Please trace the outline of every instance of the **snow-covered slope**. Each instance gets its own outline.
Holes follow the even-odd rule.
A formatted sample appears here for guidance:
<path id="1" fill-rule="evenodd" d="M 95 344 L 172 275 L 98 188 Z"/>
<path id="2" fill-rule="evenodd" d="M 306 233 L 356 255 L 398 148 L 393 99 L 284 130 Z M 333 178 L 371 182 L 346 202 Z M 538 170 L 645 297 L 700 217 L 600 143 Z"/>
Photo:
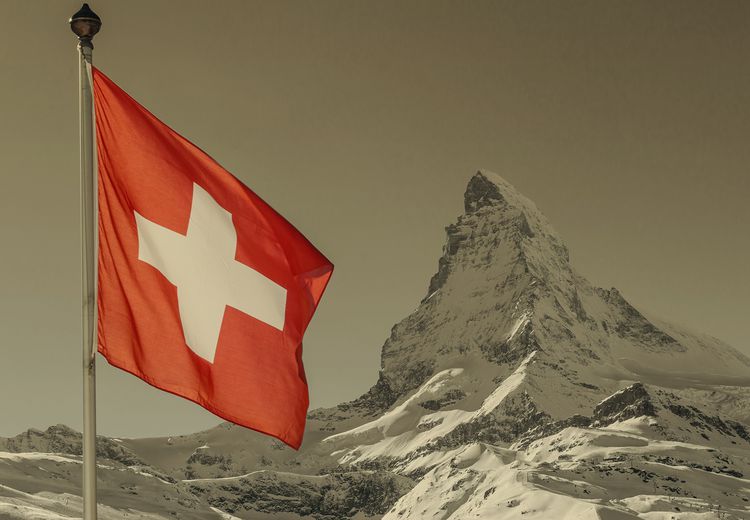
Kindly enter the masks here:
<path id="1" fill-rule="evenodd" d="M 242 518 L 386 518 L 390 520 L 487 518 L 700 520 L 750 517 L 750 359 L 719 340 L 659 321 L 635 309 L 617 289 L 596 288 L 573 269 L 565 244 L 536 206 L 501 178 L 489 172 L 479 172 L 470 179 L 464 197 L 465 212 L 447 228 L 446 246 L 424 297 L 413 313 L 394 326 L 384 345 L 379 379 L 365 395 L 351 402 L 311 412 L 304 447 L 297 453 L 273 440 L 228 424 L 203 432 L 173 438 L 101 440 L 99 448 L 112 467 L 103 472 L 114 480 L 141 478 L 185 494 L 178 504 L 201 504 L 203 514 Z M 0 449 L 10 453 L 0 459 L 0 477 L 24 472 L 39 461 L 9 452 L 80 453 L 80 436 L 60 426 L 52 432 L 32 432 L 0 442 Z M 37 489 L 6 484 L 21 494 L 0 502 L 0 518 L 7 508 L 39 507 L 56 513 L 38 492 L 73 493 L 39 470 Z M 117 492 L 104 500 L 116 516 L 122 508 Z M 132 500 L 151 500 L 154 496 L 145 492 Z M 147 512 L 156 510 L 134 504 L 127 507 Z M 49 463 L 58 455 L 39 455 Z"/>
<path id="2" fill-rule="evenodd" d="M 633 518 L 668 519 L 748 518 L 747 502 L 750 480 L 732 475 L 715 449 L 701 445 L 651 439 L 637 432 L 643 419 L 632 420 L 600 429 L 572 427 L 533 443 L 525 449 L 510 450 L 482 444 L 467 445 L 447 453 L 451 457 L 430 470 L 410 492 L 402 497 L 383 518 L 388 520 L 433 518 L 439 520 L 471 518 L 513 519 L 520 518 L 543 519 L 629 519 Z M 734 465 L 748 472 L 748 459 L 731 461 Z"/>
<path id="3" fill-rule="evenodd" d="M 40 519 L 59 520 L 81 517 L 82 505 L 80 495 L 82 468 L 80 456 L 81 436 L 64 426 L 55 426 L 43 432 L 31 430 L 12 439 L 3 440 L 0 450 L 0 519 Z M 116 441 L 100 438 L 98 445 L 98 484 L 100 496 L 100 518 L 107 520 L 141 519 L 146 520 L 165 520 L 177 517 L 188 520 L 196 520 L 215 517 L 216 513 L 187 489 L 186 485 L 140 462 L 124 449 L 116 447 Z M 59 452 L 21 451 L 30 447 L 38 450 L 59 449 Z"/>

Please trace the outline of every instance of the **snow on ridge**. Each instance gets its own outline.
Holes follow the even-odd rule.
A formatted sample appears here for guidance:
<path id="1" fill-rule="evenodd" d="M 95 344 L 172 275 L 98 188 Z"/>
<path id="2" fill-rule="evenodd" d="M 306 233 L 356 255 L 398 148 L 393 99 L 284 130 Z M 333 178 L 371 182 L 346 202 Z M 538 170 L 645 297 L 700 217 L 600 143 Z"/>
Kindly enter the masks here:
<path id="1" fill-rule="evenodd" d="M 157 474 L 146 471 L 151 468 L 147 466 L 133 465 L 131 466 L 127 466 L 123 468 L 115 468 L 111 467 L 107 469 L 116 469 L 119 471 L 130 471 L 141 476 L 150 478 L 154 478 L 165 484 L 169 485 L 173 485 L 175 481 L 166 480 L 162 478 Z M 98 467 L 102 467 L 100 464 Z"/>
<path id="2" fill-rule="evenodd" d="M 192 455 L 197 455 L 199 451 L 209 449 L 209 445 L 208 444 L 204 444 L 198 447 L 193 450 Z"/>
<path id="3" fill-rule="evenodd" d="M 21 520 L 72 520 L 81 518 L 83 505 L 81 496 L 69 493 L 59 493 L 44 491 L 29 493 L 0 484 L 0 489 L 3 493 L 0 497 L 0 517 Z M 98 504 L 99 518 L 110 520 L 127 520 L 131 519 L 148 520 L 167 520 L 165 516 L 155 513 L 150 513 L 132 509 L 122 510 L 100 503 Z"/>
<path id="4" fill-rule="evenodd" d="M 214 507 L 210 507 L 210 509 L 217 513 L 220 517 L 223 520 L 241 520 L 241 519 Z"/>
<path id="5" fill-rule="evenodd" d="M 611 425 L 605 428 L 591 428 L 569 427 L 557 433 L 533 442 L 524 450 L 519 452 L 519 460 L 532 465 L 556 463 L 562 467 L 568 466 L 573 467 L 583 460 L 603 459 L 619 455 L 631 455 L 679 453 L 688 460 L 698 457 L 690 454 L 712 453 L 712 447 L 687 442 L 651 439 L 638 434 L 627 428 L 617 430 Z"/>
<path id="6" fill-rule="evenodd" d="M 411 491 L 401 497 L 385 515 L 382 520 L 462 520 L 466 518 L 491 518 L 497 520 L 515 520 L 522 517 L 534 520 L 589 520 L 639 518 L 651 520 L 724 518 L 715 514 L 714 492 L 727 490 L 734 501 L 721 508 L 729 518 L 749 518 L 750 509 L 739 500 L 750 488 L 749 479 L 707 469 L 707 465 L 716 465 L 715 451 L 709 447 L 682 442 L 651 439 L 625 431 L 615 431 L 611 425 L 606 429 L 571 428 L 536 441 L 529 448 L 519 451 L 474 443 L 449 451 L 430 453 L 410 462 L 429 470 Z M 666 461 L 692 460 L 695 465 L 658 462 L 659 458 Z M 619 482 L 619 498 L 611 493 L 613 479 Z M 671 495 L 648 495 L 649 491 L 658 489 Z M 431 464 L 421 463 L 429 457 Z"/>
<path id="7" fill-rule="evenodd" d="M 509 342 L 515 337 L 518 332 L 522 330 L 528 324 L 531 319 L 531 315 L 529 313 L 525 313 L 519 317 L 514 324 L 510 330 L 509 334 L 506 341 Z"/>
<path id="8" fill-rule="evenodd" d="M 270 471 L 268 470 L 257 470 L 248 473 L 239 475 L 224 477 L 213 477 L 190 479 L 182 479 L 181 481 L 185 483 L 202 482 L 212 482 L 229 481 L 242 479 L 257 474 Z"/>
<path id="9" fill-rule="evenodd" d="M 481 406 L 477 410 L 469 411 L 457 409 L 431 412 L 419 407 L 419 400 L 426 395 L 432 395 L 436 390 L 461 373 L 463 369 L 451 369 L 438 373 L 425 383 L 414 395 L 401 405 L 375 420 L 348 431 L 327 437 L 323 442 L 344 445 L 349 449 L 338 450 L 339 462 L 343 464 L 380 458 L 399 458 L 404 457 L 449 434 L 462 424 L 466 424 L 487 415 L 501 405 L 508 395 L 519 387 L 525 378 L 527 367 L 537 352 L 531 352 L 519 365 L 494 391 L 485 398 Z M 430 464 L 430 458 L 422 458 L 423 464 Z"/>
<path id="10" fill-rule="evenodd" d="M 535 520 L 554 518 L 561 520 L 601 520 L 600 512 L 612 509 L 536 486 L 528 482 L 527 473 L 514 462 L 506 464 L 488 447 L 476 443 L 453 451 L 454 455 L 451 460 L 433 468 L 420 480 L 412 491 L 401 497 L 385 515 L 382 520 L 414 520 L 428 518 L 435 520 L 457 520 L 465 518 L 492 518 L 498 520 L 509 520 L 523 517 Z"/>
<path id="11" fill-rule="evenodd" d="M 505 379 L 484 401 L 480 409 L 475 412 L 472 418 L 476 418 L 487 415 L 500 405 L 505 398 L 522 383 L 526 374 L 526 368 L 531 361 L 535 356 L 537 352 L 533 351 L 522 361 L 518 368 Z"/>
<path id="12" fill-rule="evenodd" d="M 632 388 L 637 385 L 642 383 L 636 382 L 624 388 L 619 390 L 608 396 L 603 398 L 596 406 L 598 407 L 612 400 L 616 400 L 627 392 L 632 391 Z"/>
<path id="13" fill-rule="evenodd" d="M 35 506 L 17 503 L 13 501 L 7 502 L 0 498 L 0 514 L 7 515 L 11 515 L 7 518 L 16 519 L 53 520 L 72 520 L 74 517 L 63 515 Z"/>
<path id="14" fill-rule="evenodd" d="M 82 464 L 80 457 L 54 453 L 34 452 L 4 452 L 0 451 L 0 461 L 20 462 L 33 461 L 46 461 L 58 463 L 78 464 Z M 155 478 L 168 485 L 172 485 L 173 483 L 160 477 L 156 474 L 145 471 L 148 467 L 137 465 L 127 466 L 119 468 L 99 462 L 97 462 L 97 468 L 105 470 L 120 471 L 129 471 L 142 476 L 151 478 Z M 48 471 L 41 466 L 36 466 L 43 471 Z M 0 489 L 6 487 L 0 484 Z"/>
<path id="15" fill-rule="evenodd" d="M 413 395 L 400 405 L 376 419 L 353 429 L 324 438 L 323 442 L 330 442 L 349 437 L 355 437 L 376 430 L 386 436 L 393 430 L 394 426 L 408 418 L 423 398 L 437 396 L 450 380 L 462 374 L 464 370 L 460 367 L 441 371 L 434 375 L 417 390 Z"/>
<path id="16" fill-rule="evenodd" d="M 184 479 L 180 482 L 187 483 L 197 483 L 202 482 L 206 483 L 239 480 L 255 475 L 265 473 L 302 478 L 307 480 L 322 479 L 327 478 L 331 475 L 327 474 L 310 475 L 267 469 L 262 469 L 239 475 L 224 477 L 213 477 L 190 479 Z"/>
<path id="17" fill-rule="evenodd" d="M 80 459 L 73 458 L 62 454 L 37 452 L 10 452 L 0 451 L 0 460 L 8 460 L 14 462 L 20 462 L 28 460 L 48 460 L 53 462 L 70 463 L 81 463 Z"/>

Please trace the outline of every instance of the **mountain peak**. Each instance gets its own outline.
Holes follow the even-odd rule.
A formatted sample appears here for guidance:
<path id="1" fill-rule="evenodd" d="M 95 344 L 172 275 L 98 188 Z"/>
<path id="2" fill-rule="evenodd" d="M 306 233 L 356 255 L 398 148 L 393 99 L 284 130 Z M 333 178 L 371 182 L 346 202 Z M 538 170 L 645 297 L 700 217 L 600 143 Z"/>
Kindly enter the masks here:
<path id="1" fill-rule="evenodd" d="M 568 251 L 564 243 L 535 204 L 516 190 L 513 186 L 497 174 L 481 169 L 469 179 L 464 196 L 465 213 L 446 228 L 447 238 L 443 256 L 439 261 L 439 268 L 429 284 L 428 297 L 444 286 L 449 276 L 459 264 L 463 270 L 498 270 L 491 265 L 505 265 L 509 262 L 525 264 L 543 279 L 549 271 L 568 270 Z"/>
<path id="2" fill-rule="evenodd" d="M 554 250 L 567 261 L 568 257 L 567 249 L 562 240 L 535 203 L 523 195 L 512 185 L 498 174 L 485 170 L 479 170 L 469 180 L 464 196 L 464 205 L 465 213 L 459 220 L 458 224 L 465 223 L 475 227 L 477 223 L 475 216 L 481 221 L 491 214 L 498 215 L 501 226 L 505 228 L 509 227 L 515 230 L 514 234 L 520 238 L 532 238 L 537 236 L 544 241 L 550 242 Z"/>
<path id="3" fill-rule="evenodd" d="M 485 206 L 493 204 L 505 204 L 506 200 L 502 193 L 502 188 L 509 186 L 502 178 L 495 174 L 480 170 L 471 178 L 467 186 L 464 197 L 464 207 L 466 213 L 472 213 Z"/>
<path id="4" fill-rule="evenodd" d="M 545 225 L 549 226 L 534 203 L 523 195 L 511 184 L 498 174 L 485 170 L 478 170 L 469 181 L 464 196 L 464 205 L 465 213 L 469 214 L 477 212 L 485 207 L 492 206 L 508 209 L 514 209 L 525 213 L 542 216 Z"/>

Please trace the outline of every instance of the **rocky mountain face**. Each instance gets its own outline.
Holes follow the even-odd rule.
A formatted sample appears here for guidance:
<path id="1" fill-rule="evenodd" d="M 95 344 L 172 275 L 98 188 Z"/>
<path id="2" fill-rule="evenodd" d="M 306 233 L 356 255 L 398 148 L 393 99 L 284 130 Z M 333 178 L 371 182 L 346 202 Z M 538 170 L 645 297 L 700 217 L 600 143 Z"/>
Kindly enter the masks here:
<path id="1" fill-rule="evenodd" d="M 175 511 L 188 510 L 202 518 L 215 518 L 418 519 L 675 519 L 750 518 L 750 359 L 718 340 L 649 318 L 630 304 L 616 289 L 595 288 L 572 268 L 566 246 L 535 205 L 497 175 L 481 171 L 470 179 L 464 197 L 465 212 L 446 228 L 447 242 L 424 299 L 413 313 L 394 326 L 383 347 L 380 376 L 374 386 L 359 399 L 310 413 L 305 443 L 299 452 L 230 423 L 204 432 L 166 439 L 101 439 L 98 445 L 106 518 L 121 518 L 124 495 L 131 515 L 126 518 L 192 518 Z M 72 497 L 80 451 L 80 435 L 62 426 L 42 432 L 31 431 L 0 443 L 0 517 L 28 518 L 29 507 L 52 512 L 51 505 Z M 35 474 L 34 486 L 20 475 Z"/>

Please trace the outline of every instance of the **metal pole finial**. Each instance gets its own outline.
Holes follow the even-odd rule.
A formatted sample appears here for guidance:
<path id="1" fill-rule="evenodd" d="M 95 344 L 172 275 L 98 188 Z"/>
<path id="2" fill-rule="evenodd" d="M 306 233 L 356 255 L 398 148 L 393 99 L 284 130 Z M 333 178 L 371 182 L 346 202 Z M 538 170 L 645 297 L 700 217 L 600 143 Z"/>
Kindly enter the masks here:
<path id="1" fill-rule="evenodd" d="M 87 3 L 84 3 L 82 7 L 71 17 L 69 21 L 71 29 L 78 38 L 80 43 L 83 45 L 87 44 L 93 46 L 91 42 L 93 38 L 100 30 L 102 23 L 100 17 L 95 13 L 91 9 Z"/>

